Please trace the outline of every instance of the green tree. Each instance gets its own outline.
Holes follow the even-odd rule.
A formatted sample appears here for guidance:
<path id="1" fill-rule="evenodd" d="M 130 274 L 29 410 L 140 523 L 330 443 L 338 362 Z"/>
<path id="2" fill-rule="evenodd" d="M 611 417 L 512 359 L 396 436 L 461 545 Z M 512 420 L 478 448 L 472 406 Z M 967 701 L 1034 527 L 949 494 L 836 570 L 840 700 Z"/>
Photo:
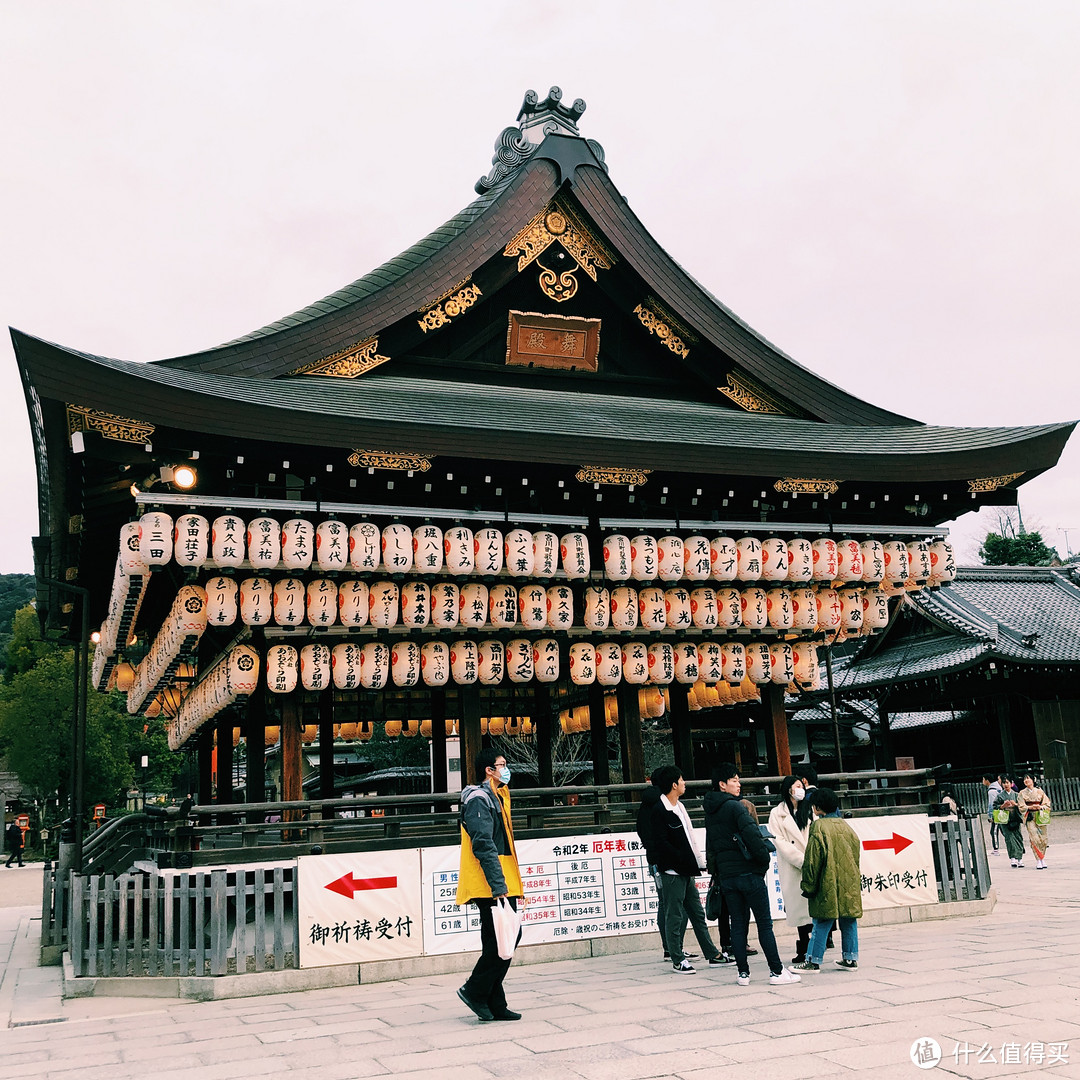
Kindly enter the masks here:
<path id="1" fill-rule="evenodd" d="M 8 645 L 11 638 L 12 621 L 16 611 L 26 605 L 33 599 L 35 592 L 35 580 L 31 574 L 0 574 L 0 673 L 3 673 L 6 663 Z"/>
<path id="2" fill-rule="evenodd" d="M 984 565 L 1047 566 L 1060 561 L 1057 551 L 1046 544 L 1039 532 L 1026 532 L 1021 530 L 1014 535 L 1006 535 L 992 531 L 988 532 L 979 550 L 979 555 Z"/>
<path id="3" fill-rule="evenodd" d="M 17 675 L 28 671 L 41 659 L 56 652 L 59 647 L 56 643 L 42 638 L 36 612 L 33 606 L 29 604 L 15 611 L 7 648 L 7 662 L 5 678 L 9 681 Z"/>

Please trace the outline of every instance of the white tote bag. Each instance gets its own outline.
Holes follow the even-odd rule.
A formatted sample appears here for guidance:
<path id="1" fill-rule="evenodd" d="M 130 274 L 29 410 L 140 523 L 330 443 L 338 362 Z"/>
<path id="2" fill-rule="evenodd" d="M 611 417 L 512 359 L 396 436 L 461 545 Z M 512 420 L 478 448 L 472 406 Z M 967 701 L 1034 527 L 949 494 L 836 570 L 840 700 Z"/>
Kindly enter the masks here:
<path id="1" fill-rule="evenodd" d="M 521 912 L 515 910 L 506 897 L 499 897 L 492 908 L 492 916 L 500 959 L 507 960 L 512 959 L 517 942 L 521 924 Z"/>

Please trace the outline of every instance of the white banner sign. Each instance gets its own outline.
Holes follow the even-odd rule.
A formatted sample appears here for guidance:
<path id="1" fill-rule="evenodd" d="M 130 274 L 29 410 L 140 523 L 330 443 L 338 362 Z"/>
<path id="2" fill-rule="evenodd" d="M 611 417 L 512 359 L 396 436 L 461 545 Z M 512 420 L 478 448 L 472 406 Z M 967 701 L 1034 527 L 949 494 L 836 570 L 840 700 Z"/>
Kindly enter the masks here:
<path id="1" fill-rule="evenodd" d="M 938 893 L 928 818 L 917 815 L 894 815 L 896 816 L 851 818 L 848 823 L 860 838 L 861 852 L 862 901 L 864 909 L 870 909 L 938 903 Z"/>

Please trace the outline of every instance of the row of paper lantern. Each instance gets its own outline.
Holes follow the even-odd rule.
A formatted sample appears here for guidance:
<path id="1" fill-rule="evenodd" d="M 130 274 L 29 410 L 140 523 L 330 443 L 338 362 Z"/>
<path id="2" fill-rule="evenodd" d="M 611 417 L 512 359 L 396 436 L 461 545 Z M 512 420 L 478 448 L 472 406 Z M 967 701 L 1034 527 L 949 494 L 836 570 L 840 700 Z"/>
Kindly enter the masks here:
<path id="1" fill-rule="evenodd" d="M 101 627 L 98 641 L 95 646 L 91 672 L 92 685 L 99 690 L 108 679 L 120 644 L 126 644 L 131 629 L 137 620 L 149 581 L 149 573 L 129 574 L 122 559 L 117 557 L 107 615 Z"/>
<path id="2" fill-rule="evenodd" d="M 300 517 L 283 522 L 264 516 L 248 522 L 234 515 L 222 515 L 211 521 L 199 514 L 185 514 L 176 519 L 156 510 L 121 528 L 120 550 L 131 574 L 175 561 L 183 567 L 237 568 L 303 570 L 437 573 L 553 577 L 560 567 L 569 579 L 587 579 L 592 569 L 587 535 L 579 530 L 560 536 L 547 530 L 452 527 L 446 530 L 430 524 L 413 529 L 399 522 L 380 528 L 367 520 L 350 527 L 335 518 L 316 525 Z M 609 580 L 716 581 L 837 582 L 940 584 L 954 579 L 955 565 L 949 543 L 834 539 L 679 536 L 610 534 L 603 541 L 604 574 Z"/>
<path id="3" fill-rule="evenodd" d="M 334 740 L 368 742 L 373 736 L 376 723 L 381 723 L 385 735 L 389 738 L 421 736 L 429 739 L 432 735 L 432 723 L 430 719 L 414 720 L 389 720 L 381 722 L 368 722 L 334 724 Z M 481 733 L 499 736 L 528 737 L 534 732 L 531 717 L 509 717 L 481 717 L 480 722 Z M 308 724 L 301 729 L 301 741 L 306 744 L 317 742 L 319 735 L 319 726 Z M 264 728 L 264 746 L 269 747 L 276 745 L 280 738 L 280 726 L 275 725 Z M 449 718 L 444 721 L 444 727 L 447 737 L 458 736 L 458 720 Z M 242 728 L 233 728 L 233 746 L 238 745 L 242 735 Z"/>
<path id="4" fill-rule="evenodd" d="M 205 584 L 209 624 L 229 627 L 239 618 L 244 624 L 295 627 L 304 623 L 321 628 L 329 625 L 452 629 L 458 627 L 479 627 L 565 630 L 580 624 L 589 630 L 768 629 L 815 631 L 880 629 L 888 625 L 888 591 L 884 588 L 839 587 L 720 587 L 675 588 L 589 586 L 584 589 L 580 623 L 576 623 L 574 590 L 568 585 L 498 585 L 410 582 L 402 586 L 392 581 L 334 581 L 321 577 L 305 584 L 300 578 L 247 578 L 240 581 L 219 574 Z"/>
<path id="5" fill-rule="evenodd" d="M 249 646 L 242 644 L 233 647 L 225 657 L 200 679 L 198 683 L 185 695 L 176 717 L 169 726 L 168 733 L 170 749 L 177 750 L 201 727 L 228 706 L 252 694 L 256 690 L 261 664 L 258 652 Z"/>
<path id="6" fill-rule="evenodd" d="M 561 676 L 560 647 L 555 639 L 518 639 L 504 643 L 498 640 L 417 643 L 413 641 L 344 643 L 331 647 L 320 643 L 303 646 L 276 645 L 266 650 L 266 685 L 273 693 L 290 694 L 300 685 L 307 691 L 371 689 L 399 687 L 483 684 L 557 682 Z M 569 647 L 569 678 L 575 685 L 662 684 L 724 681 L 735 686 L 748 677 L 753 683 L 811 683 L 817 675 L 817 646 L 804 642 L 604 642 L 577 641 Z"/>
<path id="7" fill-rule="evenodd" d="M 179 657 L 189 652 L 201 637 L 207 626 L 207 604 L 205 591 L 197 586 L 184 586 L 179 591 L 162 626 L 143 659 L 135 669 L 134 679 L 127 695 L 127 708 L 130 715 L 139 713 L 147 699 L 157 692 L 167 680 Z"/>

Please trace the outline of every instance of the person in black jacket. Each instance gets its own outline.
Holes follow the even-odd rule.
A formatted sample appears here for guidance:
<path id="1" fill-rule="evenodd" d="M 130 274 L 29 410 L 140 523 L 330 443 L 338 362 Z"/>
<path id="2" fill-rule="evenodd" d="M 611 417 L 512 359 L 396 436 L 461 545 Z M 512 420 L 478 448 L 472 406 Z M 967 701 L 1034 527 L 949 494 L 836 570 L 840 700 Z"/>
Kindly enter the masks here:
<path id="1" fill-rule="evenodd" d="M 732 947 L 736 958 L 738 986 L 750 985 L 750 975 L 747 954 L 747 938 L 751 911 L 757 925 L 758 939 L 770 969 L 770 984 L 797 983 L 801 977 L 785 969 L 780 959 L 773 929 L 768 893 L 763 879 L 771 864 L 771 855 L 758 826 L 740 801 L 741 783 L 735 764 L 723 763 L 713 773 L 713 788 L 704 799 L 707 845 L 711 861 L 721 881 L 731 920 Z"/>
<path id="2" fill-rule="evenodd" d="M 654 783 L 662 794 L 650 816 L 650 825 L 655 846 L 656 864 L 663 876 L 666 911 L 665 935 L 674 971 L 685 974 L 694 973 L 695 969 L 683 950 L 683 938 L 687 918 L 692 924 L 698 944 L 710 965 L 721 963 L 720 952 L 711 939 L 694 879 L 705 869 L 703 858 L 695 843 L 692 824 L 680 798 L 685 792 L 685 782 L 677 766 L 667 766 L 657 771 Z"/>
<path id="3" fill-rule="evenodd" d="M 660 789 L 656 785 L 659 772 L 662 767 L 657 767 L 649 778 L 649 786 L 645 789 L 637 816 L 636 831 L 644 849 L 649 873 L 653 881 L 657 897 L 656 921 L 661 940 L 665 960 L 670 958 L 667 942 L 665 923 L 665 906 L 663 884 L 663 876 L 656 864 L 656 843 L 652 832 L 651 815 L 661 797 Z M 685 936 L 685 924 L 682 935 Z"/>

